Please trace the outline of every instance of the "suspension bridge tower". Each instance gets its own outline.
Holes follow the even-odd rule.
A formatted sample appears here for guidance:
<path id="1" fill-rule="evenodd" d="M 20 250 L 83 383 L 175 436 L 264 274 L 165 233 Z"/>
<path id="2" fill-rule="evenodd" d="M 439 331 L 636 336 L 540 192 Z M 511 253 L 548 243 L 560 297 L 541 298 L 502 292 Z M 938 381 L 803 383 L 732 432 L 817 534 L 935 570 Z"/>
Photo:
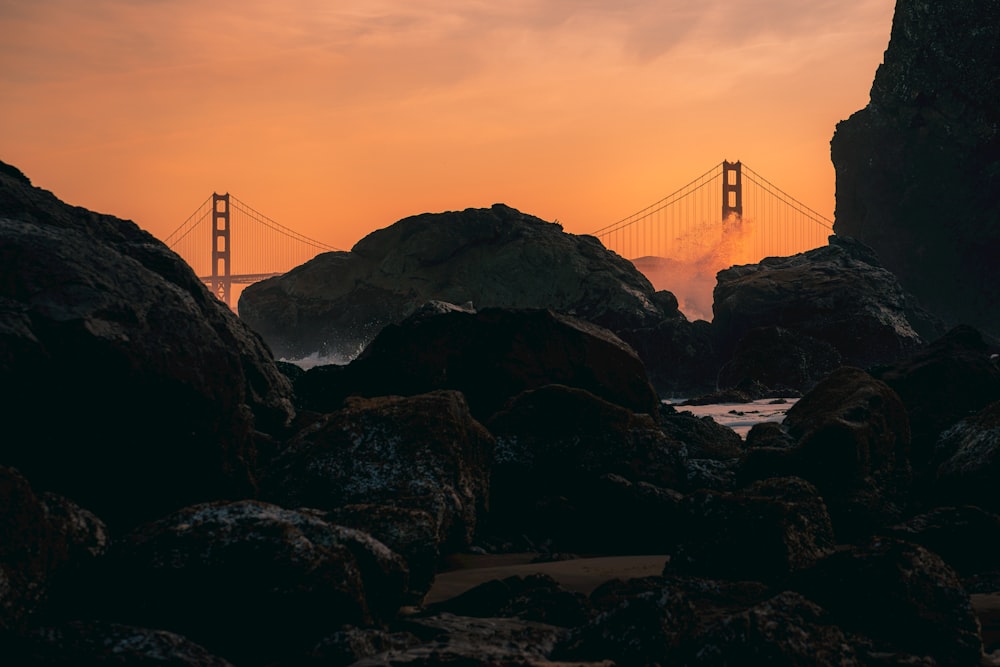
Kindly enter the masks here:
<path id="1" fill-rule="evenodd" d="M 221 300 L 229 305 L 232 285 L 231 274 L 230 213 L 230 204 L 229 193 L 221 195 L 213 192 L 212 199 L 212 262 L 211 283 L 212 291 Z"/>
<path id="2" fill-rule="evenodd" d="M 743 215 L 742 168 L 741 161 L 732 162 L 722 161 L 722 220 L 726 222 L 732 214 L 741 219 Z"/>

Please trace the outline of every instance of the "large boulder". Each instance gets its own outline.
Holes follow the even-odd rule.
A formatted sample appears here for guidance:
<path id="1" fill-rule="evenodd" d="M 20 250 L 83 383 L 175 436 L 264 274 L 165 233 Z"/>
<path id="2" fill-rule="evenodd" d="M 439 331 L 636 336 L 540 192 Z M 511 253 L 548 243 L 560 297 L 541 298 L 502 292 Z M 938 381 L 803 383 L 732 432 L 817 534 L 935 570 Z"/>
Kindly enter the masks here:
<path id="1" fill-rule="evenodd" d="M 583 389 L 635 412 L 657 415 L 659 411 L 660 399 L 648 380 L 643 363 L 632 349 L 611 332 L 586 321 L 547 310 L 517 310 L 489 309 L 474 313 L 455 310 L 430 314 L 418 313 L 398 325 L 387 326 L 356 360 L 345 366 L 321 366 L 310 369 L 294 383 L 297 397 L 303 408 L 323 412 L 337 410 L 347 396 L 413 395 L 445 389 L 462 391 L 475 418 L 483 422 L 520 392 L 549 384 L 562 384 Z"/>
<path id="2" fill-rule="evenodd" d="M 794 574 L 789 586 L 829 612 L 828 618 L 846 631 L 868 638 L 876 651 L 901 652 L 916 656 L 931 656 L 941 667 L 979 664 L 982 653 L 980 626 L 969 597 L 955 572 L 939 556 L 917 545 L 891 538 L 879 538 L 831 554 L 810 568 Z"/>
<path id="3" fill-rule="evenodd" d="M 0 466 L 0 632 L 21 630 L 28 624 L 35 613 L 44 610 L 61 582 L 71 579 L 105 554 L 110 546 L 110 537 L 104 524 L 92 514 L 64 498 L 50 493 L 37 494 L 28 481 L 16 469 Z"/>
<path id="4" fill-rule="evenodd" d="M 937 456 L 945 460 L 937 467 L 932 487 L 932 496 L 938 502 L 946 504 L 972 504 L 994 512 L 1000 512 L 1000 490 L 995 482 L 1000 471 L 1000 401 L 997 401 L 944 432 L 938 444 Z"/>
<path id="5" fill-rule="evenodd" d="M 653 286 L 631 263 L 604 248 L 595 237 L 566 234 L 561 227 L 498 203 L 490 208 L 411 216 L 367 235 L 348 252 L 326 253 L 282 276 L 249 286 L 240 296 L 239 315 L 264 336 L 279 357 L 301 358 L 314 353 L 354 357 L 387 324 L 400 322 L 429 301 L 436 300 L 482 308 L 547 308 L 576 316 L 615 330 L 644 326 L 660 319 L 664 314 L 655 301 Z"/>
<path id="6" fill-rule="evenodd" d="M 950 2 L 897 1 L 889 45 L 872 84 L 869 104 L 838 125 L 830 146 L 836 173 L 836 234 L 856 237 L 876 250 L 881 260 L 924 305 L 953 324 L 964 322 L 1000 336 L 1000 286 L 995 278 L 1000 244 L 1000 49 L 1000 2 L 996 0 L 965 0 Z"/>
<path id="7" fill-rule="evenodd" d="M 279 657 L 288 658 L 304 652 L 325 635 L 345 625 L 368 626 L 394 619 L 403 598 L 408 573 L 402 560 L 380 542 L 360 531 L 329 523 L 313 510 L 293 511 L 253 500 L 232 502 L 214 502 L 188 507 L 136 529 L 117 542 L 102 576 L 95 577 L 95 607 L 108 617 L 181 634 L 237 664 L 269 664 Z"/>
<path id="8" fill-rule="evenodd" d="M 594 514 L 604 502 L 597 500 L 604 475 L 613 474 L 635 482 L 646 482 L 667 488 L 685 485 L 684 446 L 661 431 L 650 415 L 635 413 L 579 389 L 558 385 L 548 385 L 519 395 L 485 424 L 496 439 L 495 459 L 491 479 L 490 529 L 503 534 L 526 534 L 534 538 L 546 538 L 571 549 L 598 548 L 590 540 L 598 534 Z"/>
<path id="9" fill-rule="evenodd" d="M 882 267 L 871 250 L 857 242 L 831 237 L 829 245 L 788 257 L 769 257 L 757 264 L 736 266 L 719 272 L 715 295 L 713 327 L 721 350 L 733 352 L 741 339 L 760 327 L 778 327 L 811 338 L 807 345 L 798 342 L 814 359 L 801 372 L 801 381 L 812 381 L 817 373 L 837 362 L 863 367 L 893 360 L 918 348 L 924 342 L 919 331 L 930 320 L 903 290 L 894 276 Z"/>
<path id="10" fill-rule="evenodd" d="M 884 367 L 872 369 L 872 374 L 890 386 L 902 399 L 908 414 L 912 436 L 911 459 L 916 471 L 924 472 L 932 463 L 933 449 L 944 430 L 1000 399 L 1000 368 L 991 348 L 984 341 L 980 332 L 967 326 L 958 326 L 926 347 L 905 358 Z"/>
<path id="11" fill-rule="evenodd" d="M 196 501 L 250 495 L 254 488 L 254 431 L 279 432 L 293 415 L 290 383 L 276 370 L 271 353 L 258 336 L 207 290 L 181 258 L 134 223 L 66 205 L 50 193 L 33 187 L 15 168 L 0 164 L 0 375 L 4 388 L 4 432 L 0 442 L 0 462 L 19 468 L 37 487 L 66 495 L 114 525 L 130 525 Z"/>
<path id="12" fill-rule="evenodd" d="M 473 419 L 462 395 L 454 391 L 440 391 L 408 397 L 351 398 L 344 409 L 328 414 L 290 440 L 282 453 L 271 464 L 262 480 L 262 494 L 266 499 L 286 507 L 308 507 L 330 511 L 360 502 L 422 510 L 432 516 L 436 540 L 442 552 L 463 549 L 471 543 L 479 515 L 487 507 L 494 439 L 479 422 Z M 400 536 L 399 543 L 411 541 Z"/>
<path id="13" fill-rule="evenodd" d="M 843 367 L 832 373 L 798 401 L 786 414 L 783 425 L 796 444 L 790 447 L 786 445 L 753 447 L 747 450 L 739 473 L 745 481 L 777 476 L 798 476 L 814 484 L 825 502 L 839 540 L 855 538 L 899 520 L 910 502 L 912 471 L 908 457 L 910 440 L 908 420 L 902 402 L 892 389 L 860 369 Z"/>

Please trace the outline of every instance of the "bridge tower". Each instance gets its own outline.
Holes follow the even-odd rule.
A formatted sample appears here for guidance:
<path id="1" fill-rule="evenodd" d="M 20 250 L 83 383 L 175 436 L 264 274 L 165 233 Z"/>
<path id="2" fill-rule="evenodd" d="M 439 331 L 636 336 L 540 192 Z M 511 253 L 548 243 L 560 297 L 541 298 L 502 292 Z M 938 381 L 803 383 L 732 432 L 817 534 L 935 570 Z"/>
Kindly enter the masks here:
<path id="1" fill-rule="evenodd" d="M 232 282 L 231 278 L 230 211 L 230 200 L 229 193 L 221 195 L 213 192 L 212 215 L 212 263 L 211 284 L 213 293 L 226 304 L 230 306 L 230 301 Z"/>
<path id="2" fill-rule="evenodd" d="M 728 220 L 730 214 L 741 218 L 743 214 L 742 193 L 742 170 L 740 161 L 733 162 L 723 161 L 722 166 L 722 221 Z"/>

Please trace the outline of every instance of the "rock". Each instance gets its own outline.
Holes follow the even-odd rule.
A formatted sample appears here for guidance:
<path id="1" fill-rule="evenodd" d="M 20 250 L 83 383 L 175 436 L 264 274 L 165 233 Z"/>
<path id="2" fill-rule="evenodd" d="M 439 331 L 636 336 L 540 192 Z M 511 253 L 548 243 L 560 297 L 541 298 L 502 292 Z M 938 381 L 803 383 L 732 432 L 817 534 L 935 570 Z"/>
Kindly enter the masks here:
<path id="1" fill-rule="evenodd" d="M 242 294 L 239 305 L 240 316 L 264 336 L 279 357 L 301 358 L 313 353 L 355 356 L 388 324 L 398 324 L 428 301 L 437 300 L 455 304 L 471 303 L 476 309 L 548 309 L 576 316 L 613 330 L 642 326 L 664 317 L 651 284 L 631 263 L 604 248 L 595 237 L 566 234 L 560 227 L 498 203 L 490 208 L 411 216 L 367 235 L 348 252 L 326 253 L 284 275 L 249 286 Z"/>
<path id="2" fill-rule="evenodd" d="M 799 666 L 814 665 L 836 665 L 840 667 L 860 667 L 869 664 L 861 660 L 843 631 L 830 620 L 822 608 L 801 595 L 791 591 L 785 591 L 750 608 L 727 616 L 703 629 L 675 653 L 673 663 L 692 666 L 709 665 L 750 665 L 759 664 Z"/>
<path id="3" fill-rule="evenodd" d="M 492 309 L 471 313 L 457 311 L 436 315 L 422 315 L 385 328 L 357 359 L 345 367 L 319 367 L 311 369 L 295 384 L 296 394 L 306 409 L 324 412 L 338 409 L 346 396 L 414 395 L 440 389 L 453 389 L 463 392 L 474 417 L 483 422 L 502 407 L 506 401 L 522 391 L 554 383 L 578 387 L 636 412 L 658 413 L 659 398 L 647 379 L 644 366 L 633 350 L 606 329 L 547 310 L 517 311 Z"/>
<path id="4" fill-rule="evenodd" d="M 113 527 L 127 527 L 193 502 L 254 494 L 255 431 L 281 433 L 293 414 L 290 385 L 275 367 L 270 351 L 250 329 L 210 293 L 178 255 L 131 222 L 73 207 L 6 170 L 0 170 L 0 377 L 6 387 L 17 388 L 3 399 L 4 413 L 9 415 L 0 444 L 0 463 L 16 467 L 39 488 L 58 493 L 90 509 Z"/>
<path id="5" fill-rule="evenodd" d="M 995 278 L 1000 242 L 1000 156 L 997 120 L 1000 115 L 1000 4 L 995 0 L 967 0 L 956 4 L 898 0 L 889 43 L 874 79 L 868 105 L 837 125 L 830 148 L 836 175 L 836 235 L 856 237 L 876 250 L 884 266 L 898 276 L 901 284 L 931 310 L 953 324 L 965 322 L 996 335 L 1000 332 L 1000 289 Z"/>
<path id="6" fill-rule="evenodd" d="M 549 656 L 567 633 L 566 629 L 541 623 L 516 619 L 464 617 L 443 613 L 434 616 L 410 618 L 401 627 L 412 634 L 427 639 L 420 645 L 406 649 L 390 650 L 354 663 L 353 667 L 391 667 L 443 665 L 461 665 L 469 667 L 509 667 L 515 665 L 547 666 Z"/>
<path id="7" fill-rule="evenodd" d="M 834 363 L 834 350 L 845 363 L 862 367 L 894 360 L 918 347 L 924 341 L 912 324 L 920 312 L 891 273 L 882 267 L 870 249 L 854 241 L 831 237 L 829 245 L 788 257 L 771 257 L 753 265 L 735 266 L 719 272 L 714 294 L 714 319 L 712 325 L 717 337 L 720 354 L 737 349 L 740 341 L 754 330 L 764 327 L 777 327 L 792 333 L 799 353 L 808 351 L 809 359 L 804 379 L 813 380 L 821 368 Z M 746 352 L 733 363 L 732 374 L 750 361 L 750 352 Z"/>
<path id="8" fill-rule="evenodd" d="M 939 504 L 968 504 L 977 505 L 992 512 L 1000 512 L 1000 492 L 995 484 L 1000 467 L 1000 401 L 996 401 L 971 417 L 960 422 L 942 434 L 938 447 L 938 457 L 946 459 L 937 469 L 931 490 L 932 496 Z"/>
<path id="9" fill-rule="evenodd" d="M 687 396 L 706 393 L 717 386 L 719 363 L 712 324 L 703 320 L 688 321 L 684 318 L 667 316 L 660 322 L 642 328 L 615 330 L 616 334 L 636 351 L 646 367 L 651 382 L 662 397 Z"/>
<path id="10" fill-rule="evenodd" d="M 1000 398 L 1000 367 L 991 356 L 991 350 L 978 331 L 967 326 L 959 326 L 912 355 L 893 364 L 872 370 L 872 374 L 893 388 L 903 401 L 907 411 L 912 435 L 911 459 L 915 469 L 923 474 L 932 463 L 933 450 L 942 432 L 962 419 L 972 415 Z"/>
<path id="11" fill-rule="evenodd" d="M 110 616 L 128 618 L 142 625 L 178 632 L 237 664 L 268 664 L 269 660 L 301 654 L 321 638 L 345 625 L 370 625 L 394 618 L 402 600 L 407 574 L 403 561 L 379 542 L 362 532 L 324 522 L 316 512 L 287 510 L 261 501 L 217 502 L 188 507 L 137 529 L 124 538 L 111 557 L 103 584 Z"/>
<path id="12" fill-rule="evenodd" d="M 719 385 L 723 387 L 739 387 L 751 380 L 773 390 L 785 390 L 786 395 L 791 395 L 811 388 L 830 372 L 842 365 L 842 355 L 831 342 L 817 339 L 805 334 L 778 326 L 764 326 L 749 330 L 740 338 L 730 360 L 722 366 L 718 378 Z"/>
<path id="13" fill-rule="evenodd" d="M 682 486 L 684 478 L 684 446 L 663 433 L 649 414 L 637 414 L 582 390 L 558 385 L 548 385 L 519 395 L 485 424 L 496 439 L 495 462 L 492 469 L 489 529 L 504 534 L 518 534 L 555 539 L 561 549 L 573 551 L 582 548 L 581 541 L 588 541 L 592 526 L 595 491 L 602 476 L 613 473 L 634 482 L 642 481 L 665 487 Z"/>
<path id="14" fill-rule="evenodd" d="M 791 437 L 780 422 L 758 422 L 752 426 L 746 436 L 745 445 L 747 449 L 762 447 L 774 449 L 791 449 L 796 445 L 795 440 Z"/>
<path id="15" fill-rule="evenodd" d="M 735 431 L 714 421 L 711 417 L 696 417 L 692 413 L 661 404 L 659 426 L 669 437 L 685 444 L 689 458 L 724 460 L 738 458 L 744 450 L 743 440 Z"/>
<path id="16" fill-rule="evenodd" d="M 50 494 L 36 494 L 29 482 L 16 469 L 0 466 L 0 632 L 21 630 L 29 623 L 33 614 L 45 609 L 58 585 L 106 553 L 110 540 L 106 527 L 95 516 L 64 498 Z"/>
<path id="17" fill-rule="evenodd" d="M 970 601 L 955 572 L 936 555 L 917 545 L 890 538 L 877 538 L 866 544 L 851 547 L 828 556 L 811 568 L 796 574 L 789 586 L 828 611 L 832 622 L 847 631 L 869 637 L 879 650 L 931 656 L 941 667 L 979 664 L 982 652 L 979 623 Z"/>
<path id="18" fill-rule="evenodd" d="M 460 616 L 517 618 L 562 627 L 572 628 L 588 622 L 591 610 L 589 600 L 582 594 L 569 592 L 548 575 L 536 574 L 524 577 L 514 576 L 489 581 L 474 587 L 455 597 L 429 607 L 427 611 L 431 613 L 448 613 Z"/>
<path id="19" fill-rule="evenodd" d="M 331 523 L 361 530 L 383 543 L 406 562 L 409 573 L 407 593 L 403 604 L 420 604 L 433 583 L 441 555 L 441 542 L 439 521 L 433 514 L 422 509 L 392 505 L 370 504 L 353 504 L 336 508 L 326 513 L 323 518 Z"/>
<path id="20" fill-rule="evenodd" d="M 665 585 L 655 586 L 636 586 L 631 590 L 619 587 L 616 605 L 599 614 L 587 625 L 575 629 L 557 650 L 555 656 L 560 660 L 582 660 L 591 661 L 609 659 L 618 665 L 638 665 L 669 664 L 668 657 L 673 649 L 691 632 L 696 622 L 694 608 L 682 592 Z"/>
<path id="21" fill-rule="evenodd" d="M 463 549 L 472 543 L 479 513 L 487 508 L 494 440 L 484 427 L 473 419 L 461 394 L 454 391 L 440 391 L 408 397 L 351 398 L 344 409 L 323 416 L 321 420 L 289 441 L 284 451 L 273 461 L 262 481 L 262 497 L 286 507 L 310 507 L 329 511 L 349 505 L 365 503 L 420 510 L 431 514 L 441 554 Z"/>
<path id="22" fill-rule="evenodd" d="M 961 576 L 966 577 L 979 573 L 987 572 L 997 567 L 998 563 L 996 555 L 1000 550 L 1000 515 L 972 506 L 934 508 L 883 531 L 886 535 L 918 544 L 938 555 Z"/>
<path id="23" fill-rule="evenodd" d="M 843 367 L 832 373 L 788 410 L 782 425 L 796 442 L 795 447 L 754 447 L 747 450 L 739 474 L 744 481 L 777 476 L 798 476 L 814 484 L 825 502 L 839 540 L 846 541 L 869 534 L 881 527 L 898 521 L 909 504 L 912 475 L 908 457 L 909 425 L 901 399 L 885 384 L 857 368 Z"/>
<path id="24" fill-rule="evenodd" d="M 790 573 L 810 566 L 830 552 L 835 544 L 833 530 L 826 508 L 815 487 L 801 479 L 781 478 L 760 481 L 737 493 L 699 491 L 688 496 L 685 503 L 686 523 L 680 531 L 683 537 L 671 554 L 665 573 L 701 576 L 714 579 L 749 580 L 768 582 L 780 581 Z"/>
<path id="25" fill-rule="evenodd" d="M 13 640 L 6 646 L 0 645 L 6 660 L 12 660 L 14 664 L 54 667 L 71 667 L 79 665 L 127 665 L 135 667 L 169 665 L 173 667 L 232 667 L 230 662 L 212 654 L 203 647 L 178 634 L 166 631 L 98 621 L 75 621 L 63 625 L 41 627 Z"/>
<path id="26" fill-rule="evenodd" d="M 385 653 L 391 654 L 408 650 L 423 644 L 419 638 L 408 632 L 391 632 L 378 628 L 367 628 L 347 627 L 324 638 L 314 646 L 298 664 L 322 666 L 326 667 L 353 665 L 361 660 Z"/>

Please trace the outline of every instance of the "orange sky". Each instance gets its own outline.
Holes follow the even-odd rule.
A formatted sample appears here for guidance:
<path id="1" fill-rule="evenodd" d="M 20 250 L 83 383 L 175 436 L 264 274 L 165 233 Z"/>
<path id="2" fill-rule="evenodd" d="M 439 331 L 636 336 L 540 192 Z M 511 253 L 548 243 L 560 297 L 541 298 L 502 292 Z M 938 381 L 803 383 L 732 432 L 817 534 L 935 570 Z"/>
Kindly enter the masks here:
<path id="1" fill-rule="evenodd" d="M 280 223 L 345 250 L 365 234 L 411 214 L 504 203 L 548 220 L 558 219 L 569 232 L 588 233 L 650 204 L 726 159 L 740 160 L 806 204 L 832 219 L 835 183 L 828 147 L 836 123 L 867 104 L 872 79 L 888 42 L 894 0 L 504 0 L 29 0 L 0 0 L 0 157 L 67 202 L 131 219 L 163 239 L 215 191 L 229 192 Z"/>

